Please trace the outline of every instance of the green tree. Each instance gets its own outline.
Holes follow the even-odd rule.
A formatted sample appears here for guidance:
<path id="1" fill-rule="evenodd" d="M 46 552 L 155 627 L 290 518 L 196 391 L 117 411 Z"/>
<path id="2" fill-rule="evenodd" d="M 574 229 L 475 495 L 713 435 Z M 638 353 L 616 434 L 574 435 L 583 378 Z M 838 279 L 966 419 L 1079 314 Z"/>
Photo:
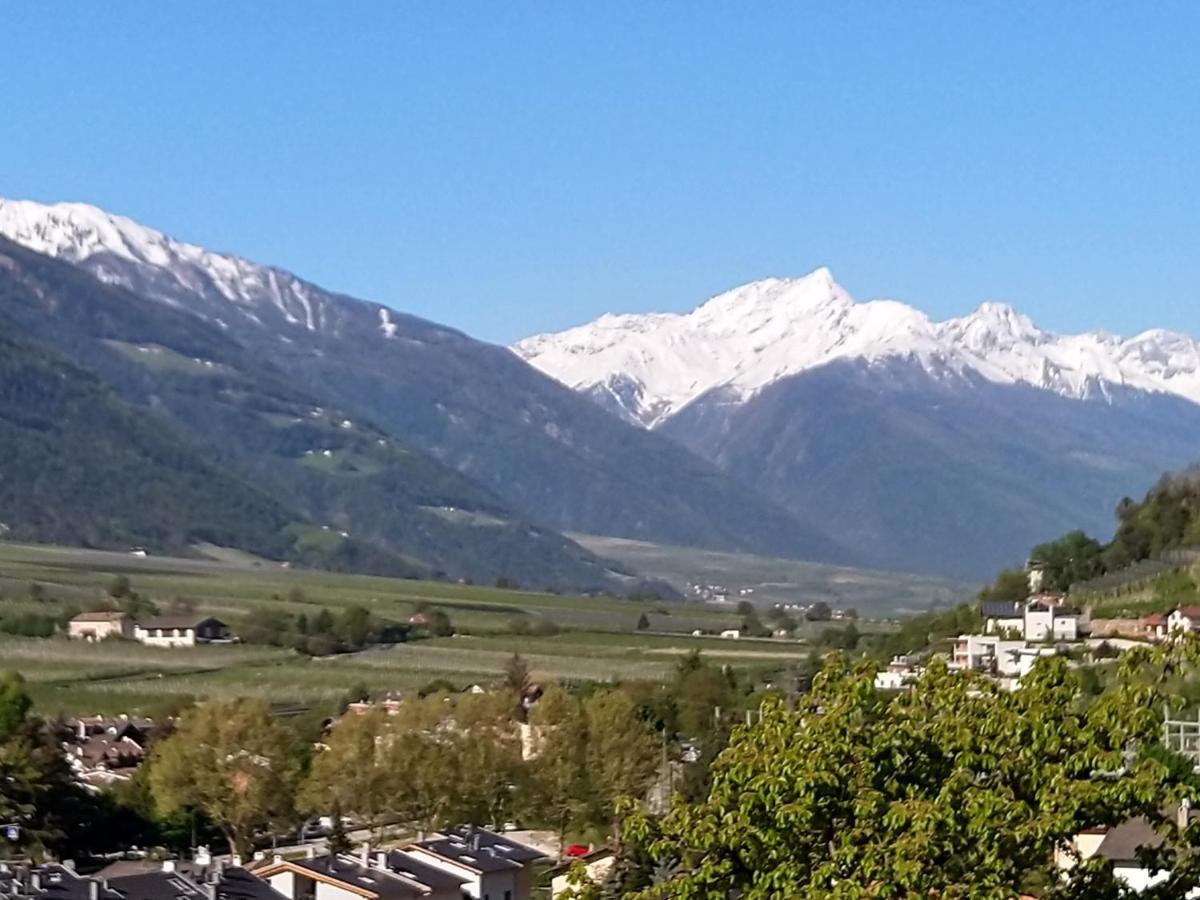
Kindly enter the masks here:
<path id="1" fill-rule="evenodd" d="M 157 746 L 149 762 L 152 793 L 160 809 L 167 813 L 193 807 L 205 813 L 224 833 L 234 854 L 249 855 L 254 834 L 267 826 L 287 824 L 293 815 L 293 802 L 300 772 L 300 753 L 293 736 L 263 702 L 240 700 L 229 702 L 211 702 L 197 706 L 183 716 L 174 734 Z"/>
<path id="2" fill-rule="evenodd" d="M 391 783 L 394 777 L 387 751 L 388 744 L 398 738 L 390 727 L 387 714 L 381 709 L 373 709 L 362 714 L 352 713 L 343 716 L 331 730 L 314 758 L 308 775 L 300 791 L 300 803 L 307 810 L 321 813 L 348 812 L 372 827 L 392 811 Z"/>
<path id="3" fill-rule="evenodd" d="M 832 611 L 828 603 L 821 601 L 817 601 L 808 608 L 805 614 L 805 618 L 809 621 L 829 621 L 832 616 Z"/>
<path id="4" fill-rule="evenodd" d="M 643 798 L 659 769 L 661 757 L 661 740 L 639 716 L 637 707 L 627 693 L 619 689 L 595 693 L 583 702 L 583 714 L 587 737 L 587 767 L 595 786 L 596 799 L 605 813 L 615 810 L 618 799 L 622 797 Z"/>
<path id="5" fill-rule="evenodd" d="M 115 576 L 108 582 L 107 589 L 108 596 L 118 600 L 123 598 L 130 594 L 131 590 L 131 584 L 130 579 L 125 575 L 121 574 Z"/>
<path id="6" fill-rule="evenodd" d="M 15 671 L 0 672 L 0 742 L 6 741 L 16 736 L 25 725 L 32 703 L 25 689 L 25 679 Z"/>
<path id="7" fill-rule="evenodd" d="M 1041 660 L 1016 692 L 1003 691 L 986 680 L 951 672 L 936 660 L 914 689 L 889 699 L 873 689 L 874 668 L 862 663 L 852 670 L 842 655 L 833 654 L 816 680 L 809 702 L 795 711 L 768 699 L 756 724 L 735 728 L 729 745 L 714 764 L 711 790 L 701 803 L 678 806 L 660 823 L 633 809 L 624 834 L 675 875 L 636 896 L 685 899 L 736 896 L 749 900 L 772 898 L 924 898 L 1008 900 L 1034 882 L 1043 885 L 1043 898 L 1093 898 L 1126 896 L 1100 861 L 1085 863 L 1070 882 L 1062 882 L 1053 862 L 1054 852 L 1080 831 L 1142 815 L 1157 825 L 1165 845 L 1147 860 L 1173 873 L 1167 883 L 1138 896 L 1161 898 L 1184 896 L 1200 882 L 1194 830 L 1177 832 L 1164 809 L 1181 797 L 1198 794 L 1189 767 L 1178 765 L 1158 749 L 1164 684 L 1197 650 L 1192 643 L 1160 651 L 1132 650 L 1121 659 L 1116 683 L 1091 705 L 1080 705 L 1078 679 L 1062 657 Z"/>
<path id="8" fill-rule="evenodd" d="M 565 835 L 572 822 L 585 815 L 591 799 L 592 787 L 589 781 L 587 737 L 584 718 L 578 701 L 556 685 L 551 685 L 531 712 L 530 723 L 537 735 L 538 753 L 530 774 L 530 789 L 525 798 L 528 815 L 553 826 L 557 834 L 559 848 L 565 847 Z"/>
<path id="9" fill-rule="evenodd" d="M 528 694 L 531 686 L 530 672 L 526 660 L 517 653 L 513 653 L 506 663 L 504 670 L 504 687 L 520 701 Z"/>

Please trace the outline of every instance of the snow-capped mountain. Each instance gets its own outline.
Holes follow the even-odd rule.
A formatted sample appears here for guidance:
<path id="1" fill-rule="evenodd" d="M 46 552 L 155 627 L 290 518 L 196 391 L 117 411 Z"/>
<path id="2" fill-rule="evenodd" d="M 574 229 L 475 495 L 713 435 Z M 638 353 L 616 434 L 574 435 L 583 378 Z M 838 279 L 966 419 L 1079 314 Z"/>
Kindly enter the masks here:
<path id="1" fill-rule="evenodd" d="M 134 289 L 171 305 L 181 306 L 228 329 L 247 323 L 335 333 L 344 325 L 345 308 L 332 301 L 329 294 L 283 269 L 260 265 L 234 255 L 219 253 L 176 239 L 126 218 L 83 203 L 46 204 L 0 198 L 0 234 L 34 251 L 83 266 L 104 282 Z M 370 320 L 381 336 L 392 337 L 396 329 L 391 309 L 377 305 Z"/>
<path id="2" fill-rule="evenodd" d="M 479 341 L 453 329 L 323 288 L 282 269 L 214 252 L 89 205 L 0 200 L 0 237 L 71 264 L 112 285 L 192 315 L 217 328 L 326 407 L 345 410 L 348 418 L 367 421 L 453 468 L 492 493 L 523 519 L 548 528 L 722 549 L 753 550 L 806 559 L 849 562 L 853 558 L 815 527 L 754 493 L 673 440 L 617 420 L 501 347 Z M 104 335 L 118 344 L 145 341 L 117 318 L 114 307 Z M 254 415 L 274 415 L 270 402 L 254 407 Z M 371 503 L 390 503 L 387 493 L 377 493 Z M 240 396 L 244 384 L 233 383 L 228 395 Z"/>
<path id="3" fill-rule="evenodd" d="M 718 295 L 687 314 L 605 315 L 591 323 L 556 334 L 538 335 L 519 342 L 513 349 L 532 364 L 576 390 L 588 393 L 632 421 L 654 428 L 698 398 L 719 389 L 726 400 L 745 400 L 777 381 L 840 360 L 910 359 L 934 377 L 974 374 L 994 383 L 1029 385 L 1075 399 L 1102 399 L 1117 387 L 1177 395 L 1200 404 L 1200 349 L 1190 336 L 1153 330 L 1127 340 L 1097 332 L 1062 336 L 1042 331 L 1027 317 L 1004 304 L 986 303 L 967 316 L 937 323 L 909 305 L 889 300 L 857 302 L 836 283 L 828 269 L 822 268 L 802 278 L 760 280 Z"/>

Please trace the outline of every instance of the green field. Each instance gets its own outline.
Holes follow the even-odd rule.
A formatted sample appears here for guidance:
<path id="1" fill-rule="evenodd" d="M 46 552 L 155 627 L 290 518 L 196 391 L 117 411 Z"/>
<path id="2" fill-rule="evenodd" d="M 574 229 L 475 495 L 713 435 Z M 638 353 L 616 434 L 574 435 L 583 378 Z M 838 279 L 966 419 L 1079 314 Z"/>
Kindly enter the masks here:
<path id="1" fill-rule="evenodd" d="M 410 691 L 442 678 L 458 686 L 495 680 L 514 651 L 523 654 L 538 677 L 566 681 L 668 678 L 681 656 L 696 648 L 715 663 L 764 672 L 780 669 L 808 655 L 802 641 L 730 640 L 690 634 L 695 629 L 715 631 L 738 624 L 735 610 L 695 604 L 649 604 L 608 597 L 578 597 L 465 585 L 293 570 L 249 557 L 214 552 L 220 559 L 139 558 L 126 554 L 0 543 L 0 613 L 56 611 L 96 604 L 115 575 L 127 575 L 135 591 L 166 607 L 178 598 L 237 627 L 240 618 L 255 609 L 313 613 L 361 604 L 381 619 L 400 621 L 424 602 L 445 610 L 459 633 L 454 636 L 387 646 L 330 658 L 311 659 L 286 649 L 244 645 L 159 650 L 125 642 L 86 644 L 65 639 L 0 636 L 0 668 L 16 669 L 28 679 L 32 695 L 42 712 L 145 712 L 190 698 L 256 696 L 281 705 L 313 705 L 337 700 L 360 683 L 377 693 Z M 562 631 L 548 635 L 513 634 L 510 625 L 519 617 L 550 622 Z M 635 629 L 643 613 L 651 625 L 647 631 Z"/>

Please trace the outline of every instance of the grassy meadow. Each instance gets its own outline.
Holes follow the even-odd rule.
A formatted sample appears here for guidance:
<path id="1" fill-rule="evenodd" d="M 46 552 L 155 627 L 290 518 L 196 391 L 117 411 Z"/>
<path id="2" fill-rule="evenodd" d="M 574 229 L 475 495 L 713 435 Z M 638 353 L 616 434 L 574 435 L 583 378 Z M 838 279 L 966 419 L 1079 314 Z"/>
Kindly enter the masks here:
<path id="1" fill-rule="evenodd" d="M 80 643 L 62 637 L 35 638 L 0 635 L 0 668 L 22 672 L 40 711 L 47 713 L 150 712 L 198 698 L 255 696 L 283 706 L 311 706 L 335 701 L 360 684 L 377 693 L 412 691 L 439 679 L 459 686 L 496 680 L 513 651 L 521 653 L 539 678 L 567 681 L 667 678 L 683 655 L 696 648 L 712 661 L 763 674 L 786 667 L 809 653 L 804 641 L 730 640 L 690 634 L 694 630 L 718 631 L 739 623 L 735 609 L 694 604 L 652 604 L 608 597 L 580 597 L 487 587 L 296 570 L 242 556 L 208 559 L 140 558 L 120 553 L 0 543 L 0 613 L 53 612 L 96 605 L 115 575 L 127 575 L 134 590 L 165 608 L 180 600 L 200 612 L 216 615 L 234 627 L 252 610 L 315 614 L 360 605 L 383 620 L 403 621 L 423 603 L 446 611 L 458 632 L 455 636 L 376 647 L 335 657 L 309 658 L 288 649 L 245 644 L 159 650 L 128 642 Z M 557 634 L 514 634 L 513 620 L 553 623 Z M 651 626 L 639 632 L 637 622 L 644 613 Z"/>

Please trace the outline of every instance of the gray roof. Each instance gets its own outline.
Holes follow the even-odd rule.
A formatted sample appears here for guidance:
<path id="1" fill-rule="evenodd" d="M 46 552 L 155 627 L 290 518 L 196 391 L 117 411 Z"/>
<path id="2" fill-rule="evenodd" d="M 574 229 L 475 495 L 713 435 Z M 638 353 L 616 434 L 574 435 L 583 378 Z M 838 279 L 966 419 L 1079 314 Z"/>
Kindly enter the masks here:
<path id="1" fill-rule="evenodd" d="M 475 847 L 457 838 L 441 838 L 422 841 L 413 847 L 432 853 L 470 869 L 484 873 L 520 869 L 521 863 L 498 853 L 494 847 Z"/>
<path id="2" fill-rule="evenodd" d="M 109 879 L 110 886 L 120 892 L 128 900 L 203 900 L 207 895 L 203 888 L 180 873 L 160 871 L 129 875 Z"/>
<path id="3" fill-rule="evenodd" d="M 181 615 L 173 615 L 157 616 L 139 620 L 137 624 L 143 629 L 158 628 L 196 628 L 203 624 L 211 622 L 224 626 L 224 622 L 212 616 L 193 614 L 185 614 Z"/>
<path id="4" fill-rule="evenodd" d="M 423 861 L 412 854 L 401 851 L 392 851 L 388 853 L 386 863 L 388 868 L 399 875 L 416 880 L 432 888 L 457 888 L 468 880 L 445 871 Z"/>
<path id="5" fill-rule="evenodd" d="M 448 830 L 447 837 L 457 838 L 469 844 L 476 839 L 481 847 L 492 848 L 506 858 L 525 863 L 548 858 L 544 853 L 532 847 L 515 841 L 505 836 L 487 829 L 474 826 L 461 826 Z"/>
<path id="6" fill-rule="evenodd" d="M 1130 818 L 1106 832 L 1096 852 L 1098 856 L 1116 863 L 1136 861 L 1138 847 L 1156 848 L 1162 844 L 1163 838 L 1144 817 Z"/>
<path id="7" fill-rule="evenodd" d="M 348 857 L 328 855 L 312 859 L 294 860 L 293 864 L 310 871 L 317 875 L 342 881 L 360 890 L 372 891 L 383 900 L 414 900 L 428 893 L 427 889 L 415 886 L 400 876 L 379 868 L 364 866 Z"/>

